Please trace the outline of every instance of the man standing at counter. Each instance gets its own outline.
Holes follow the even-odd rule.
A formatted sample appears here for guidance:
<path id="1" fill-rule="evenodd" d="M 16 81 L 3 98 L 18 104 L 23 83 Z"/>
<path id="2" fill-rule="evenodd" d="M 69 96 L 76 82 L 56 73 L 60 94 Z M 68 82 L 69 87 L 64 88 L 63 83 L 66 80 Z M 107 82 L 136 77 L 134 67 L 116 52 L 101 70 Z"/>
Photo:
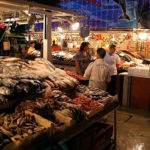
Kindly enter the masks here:
<path id="1" fill-rule="evenodd" d="M 104 58 L 105 62 L 109 65 L 111 77 L 111 80 L 108 85 L 107 90 L 111 95 L 115 95 L 116 93 L 116 85 L 117 71 L 118 67 L 119 69 L 120 59 L 119 57 L 116 53 L 115 55 L 116 47 L 115 45 L 110 45 L 109 48 L 109 50 L 106 54 Z"/>
<path id="2" fill-rule="evenodd" d="M 89 87 L 96 88 L 98 88 L 106 91 L 107 87 L 107 85 L 110 81 L 111 80 L 110 77 L 110 71 L 108 65 L 104 60 L 104 55 L 105 57 L 106 53 L 105 49 L 101 48 L 100 47 L 97 51 L 97 59 L 93 62 L 90 63 L 85 72 L 84 77 L 88 79 L 89 81 Z"/>

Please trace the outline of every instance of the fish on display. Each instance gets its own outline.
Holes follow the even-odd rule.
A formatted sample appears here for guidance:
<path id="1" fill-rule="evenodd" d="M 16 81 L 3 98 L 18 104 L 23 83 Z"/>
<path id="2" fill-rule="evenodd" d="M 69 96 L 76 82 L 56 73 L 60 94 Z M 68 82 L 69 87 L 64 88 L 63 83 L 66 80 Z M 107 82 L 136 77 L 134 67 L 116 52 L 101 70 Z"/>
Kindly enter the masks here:
<path id="1" fill-rule="evenodd" d="M 130 18 L 126 13 L 126 0 L 112 0 L 121 6 L 123 13 L 119 18 L 119 19 L 123 19 L 130 20 Z M 109 2 L 109 0 L 106 1 Z"/>

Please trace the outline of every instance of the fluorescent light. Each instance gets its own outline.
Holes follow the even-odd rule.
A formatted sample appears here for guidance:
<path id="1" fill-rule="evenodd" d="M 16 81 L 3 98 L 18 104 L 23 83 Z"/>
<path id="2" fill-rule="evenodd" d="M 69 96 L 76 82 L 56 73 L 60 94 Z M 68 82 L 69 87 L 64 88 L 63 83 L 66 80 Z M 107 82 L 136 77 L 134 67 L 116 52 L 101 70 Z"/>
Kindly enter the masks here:
<path id="1" fill-rule="evenodd" d="M 87 38 L 86 36 L 85 41 L 88 41 L 88 37 Z"/>
<path id="2" fill-rule="evenodd" d="M 9 18 L 11 19 L 6 19 L 7 22 L 14 21 L 16 20 L 13 18 Z"/>
<path id="3" fill-rule="evenodd" d="M 66 37 L 63 35 L 61 35 L 61 39 L 64 39 Z"/>
<path id="4" fill-rule="evenodd" d="M 58 55 L 64 56 L 66 54 L 62 51 L 58 53 L 60 54 Z"/>
<path id="5" fill-rule="evenodd" d="M 77 22 L 76 24 L 75 22 L 72 26 L 72 30 L 77 30 L 79 28 L 80 24 Z"/>
<path id="6" fill-rule="evenodd" d="M 113 41 L 115 41 L 116 40 L 113 34 L 112 42 Z"/>
<path id="7" fill-rule="evenodd" d="M 77 45 L 77 42 L 74 42 L 74 45 Z"/>
<path id="8" fill-rule="evenodd" d="M 145 40 L 147 37 L 147 33 L 140 33 L 139 36 L 140 39 Z"/>
<path id="9" fill-rule="evenodd" d="M 59 32 L 62 32 L 64 30 L 60 27 L 57 28 Z"/>

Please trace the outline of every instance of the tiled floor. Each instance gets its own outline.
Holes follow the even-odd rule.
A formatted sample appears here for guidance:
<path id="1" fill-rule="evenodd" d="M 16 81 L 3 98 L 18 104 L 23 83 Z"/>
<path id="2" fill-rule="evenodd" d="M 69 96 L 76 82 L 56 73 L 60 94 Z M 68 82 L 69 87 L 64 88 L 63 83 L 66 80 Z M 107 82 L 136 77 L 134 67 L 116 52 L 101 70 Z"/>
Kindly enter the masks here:
<path id="1" fill-rule="evenodd" d="M 121 107 L 117 109 L 117 150 L 150 150 L 150 112 L 147 112 L 139 110 L 132 109 L 128 109 Z M 113 124 L 113 113 L 109 113 L 111 114 L 108 114 L 106 118 L 107 118 L 105 122 L 111 124 Z"/>

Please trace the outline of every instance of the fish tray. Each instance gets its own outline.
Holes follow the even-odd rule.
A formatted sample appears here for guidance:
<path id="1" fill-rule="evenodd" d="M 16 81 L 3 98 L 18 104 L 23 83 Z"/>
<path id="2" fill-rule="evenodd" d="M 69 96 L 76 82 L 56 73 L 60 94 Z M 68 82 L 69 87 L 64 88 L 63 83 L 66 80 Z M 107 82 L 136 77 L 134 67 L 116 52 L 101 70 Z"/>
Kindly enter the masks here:
<path id="1" fill-rule="evenodd" d="M 91 118 L 92 117 L 103 110 L 104 106 L 102 103 L 102 106 L 99 108 L 95 109 L 91 111 L 85 112 L 88 118 Z"/>
<path id="2" fill-rule="evenodd" d="M 31 95 L 31 94 L 27 96 L 20 96 L 13 98 L 9 99 L 8 102 L 5 103 L 0 105 L 0 114 L 2 112 L 6 112 L 11 111 L 16 107 L 14 106 L 18 106 L 16 105 L 22 101 L 24 101 L 28 99 L 35 99 L 37 97 L 42 97 L 42 93 L 37 93 L 39 94 L 35 94 Z"/>
<path id="3" fill-rule="evenodd" d="M 55 110 L 54 113 L 55 116 L 57 121 L 61 122 L 59 123 L 63 123 L 66 125 L 64 126 L 70 127 L 76 123 L 75 119 L 74 121 L 73 119 L 62 112 L 58 110 Z"/>
<path id="4" fill-rule="evenodd" d="M 102 99 L 101 99 L 97 101 L 105 106 L 103 107 L 106 107 L 113 102 L 118 101 L 118 96 L 117 95 L 115 96 L 105 97 Z"/>
<path id="5" fill-rule="evenodd" d="M 3 150 L 35 150 L 39 149 L 37 150 L 42 150 L 48 146 L 49 143 L 50 145 L 51 139 L 50 141 L 46 141 L 54 134 L 55 134 L 55 130 L 53 129 L 47 129 L 42 131 L 41 131 L 37 133 L 27 137 L 21 140 L 14 142 L 11 143 L 4 147 Z"/>
<path id="6" fill-rule="evenodd" d="M 60 88 L 60 89 L 62 92 L 66 92 L 74 90 L 77 86 L 78 85 L 74 85 L 74 87 L 68 86 L 65 88 Z"/>
<path id="7" fill-rule="evenodd" d="M 29 115 L 35 118 L 36 122 L 41 126 L 45 128 L 50 128 L 54 127 L 54 123 L 46 119 L 35 113 L 29 112 L 31 111 L 26 110 L 25 113 L 27 115 Z"/>
<path id="8" fill-rule="evenodd" d="M 74 93 L 75 97 L 85 97 L 89 98 L 87 96 L 79 92 L 75 91 L 75 95 Z"/>
<path id="9" fill-rule="evenodd" d="M 71 118 L 67 116 L 65 116 L 62 112 L 57 110 L 57 112 L 55 109 L 54 114 L 55 117 L 57 122 L 58 121 L 61 125 L 62 124 L 61 126 L 56 126 L 58 125 L 54 123 L 49 120 L 46 119 L 35 113 L 29 112 L 31 111 L 26 110 L 25 113 L 27 115 L 33 116 L 38 124 L 43 127 L 53 129 L 55 128 L 61 131 L 62 131 L 68 127 L 69 126 L 73 126 L 71 125 L 75 124 L 75 121 Z"/>
<path id="10" fill-rule="evenodd" d="M 31 150 L 42 150 L 45 145 L 46 147 L 46 140 L 42 140 L 44 139 L 48 139 L 49 138 L 57 132 L 57 129 L 54 128 L 54 123 L 42 117 L 37 114 L 31 112 L 27 110 L 26 112 L 25 110 L 25 114 L 28 115 L 33 116 L 38 124 L 43 127 L 46 128 L 32 135 L 30 135 L 26 137 L 19 140 L 15 140 L 11 143 L 4 147 L 3 150 L 28 150 L 26 149 Z M 48 141 L 47 143 L 49 143 Z"/>

